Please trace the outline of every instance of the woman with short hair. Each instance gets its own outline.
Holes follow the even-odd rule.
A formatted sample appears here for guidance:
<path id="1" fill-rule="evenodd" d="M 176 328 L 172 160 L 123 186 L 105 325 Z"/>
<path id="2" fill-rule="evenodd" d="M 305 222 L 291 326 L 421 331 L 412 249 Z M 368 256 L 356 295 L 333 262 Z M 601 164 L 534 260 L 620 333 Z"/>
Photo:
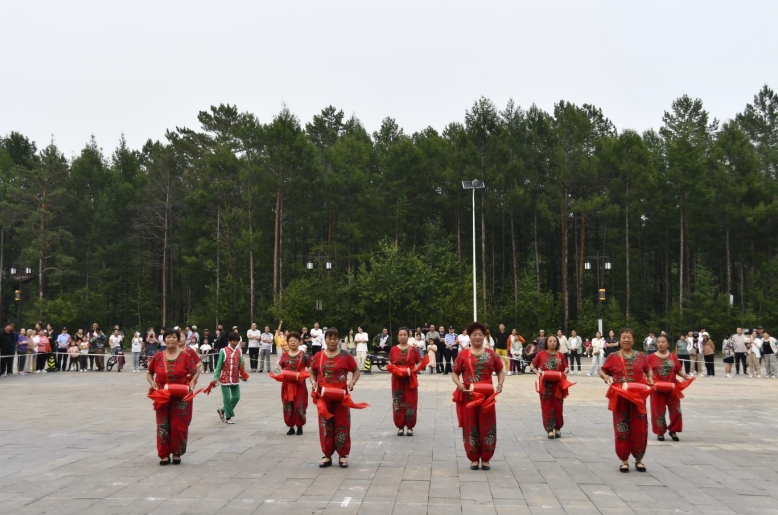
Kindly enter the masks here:
<path id="1" fill-rule="evenodd" d="M 669 383 L 673 385 L 672 391 L 659 391 L 655 390 L 651 392 L 651 415 L 652 429 L 658 440 L 665 441 L 664 433 L 669 431 L 669 435 L 673 441 L 680 441 L 676 433 L 682 431 L 682 417 L 680 400 L 683 396 L 678 385 L 677 375 L 687 380 L 688 377 L 676 356 L 669 352 L 669 341 L 665 335 L 660 335 L 657 339 L 657 351 L 648 357 L 648 365 L 652 371 L 655 382 Z M 669 412 L 669 426 L 665 418 L 665 411 Z"/>
<path id="2" fill-rule="evenodd" d="M 468 458 L 471 462 L 471 470 L 476 470 L 480 467 L 484 470 L 490 470 L 490 460 L 495 452 L 497 435 L 496 428 L 496 412 L 493 398 L 502 391 L 505 374 L 502 361 L 492 349 L 486 348 L 485 339 L 487 332 L 485 325 L 479 322 L 474 322 L 466 329 L 470 339 L 470 347 L 458 355 L 454 364 L 452 378 L 457 387 L 453 399 L 456 404 L 459 424 L 463 431 L 464 447 Z M 493 372 L 497 374 L 498 382 L 497 386 L 493 388 L 491 376 Z"/>
<path id="3" fill-rule="evenodd" d="M 607 395 L 609 399 L 609 408 L 613 413 L 613 422 L 616 454 L 622 462 L 619 470 L 624 473 L 629 472 L 628 458 L 631 454 L 635 459 L 635 467 L 640 472 L 647 471 L 642 461 L 647 446 L 648 424 L 646 405 L 646 399 L 651 389 L 643 389 L 639 386 L 646 384 L 653 385 L 653 373 L 649 367 L 647 357 L 642 353 L 633 349 L 635 334 L 632 328 L 625 327 L 620 330 L 619 341 L 621 349 L 609 355 L 600 371 L 600 376 L 609 387 Z"/>
<path id="4" fill-rule="evenodd" d="M 392 373 L 391 382 L 393 421 L 398 430 L 397 435 L 403 437 L 406 427 L 408 436 L 413 436 L 417 419 L 418 403 L 418 380 L 416 376 L 422 359 L 416 347 L 408 343 L 410 329 L 403 327 L 397 331 L 398 344 L 391 348 L 388 357 L 389 368 Z"/>
<path id="5" fill-rule="evenodd" d="M 559 351 L 559 341 L 557 335 L 549 335 L 546 341 L 546 348 L 538 353 L 532 363 L 532 369 L 538 376 L 537 390 L 540 398 L 543 425 L 549 439 L 561 438 L 561 429 L 564 423 L 563 416 L 563 405 L 564 399 L 567 395 L 570 384 L 566 380 L 565 375 L 569 370 L 568 363 L 564 354 Z M 557 381 L 551 380 L 551 373 L 561 374 Z"/>

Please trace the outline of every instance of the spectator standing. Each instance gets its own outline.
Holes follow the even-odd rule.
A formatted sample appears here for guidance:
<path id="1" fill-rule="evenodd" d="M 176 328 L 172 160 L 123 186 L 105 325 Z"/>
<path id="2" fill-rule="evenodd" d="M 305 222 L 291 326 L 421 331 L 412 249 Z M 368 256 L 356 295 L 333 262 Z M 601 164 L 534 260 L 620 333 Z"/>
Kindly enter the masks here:
<path id="1" fill-rule="evenodd" d="M 691 364 L 689 352 L 689 342 L 685 334 L 681 333 L 678 340 L 676 342 L 676 352 L 678 360 L 682 363 L 686 375 L 690 374 Z"/>
<path id="2" fill-rule="evenodd" d="M 430 363 L 436 363 L 434 368 L 437 373 L 443 373 L 444 366 L 442 345 L 440 333 L 436 330 L 434 325 L 429 326 L 426 335 L 426 340 L 428 351 L 431 353 L 435 353 L 433 361 L 433 356 L 430 356 Z M 434 351 L 432 348 L 434 346 Z"/>
<path id="3" fill-rule="evenodd" d="M 457 341 L 459 349 L 458 352 L 460 352 L 470 347 L 470 339 L 467 333 L 467 328 L 465 327 L 462 331 L 457 337 Z"/>
<path id="4" fill-rule="evenodd" d="M 545 350 L 545 346 L 546 340 L 545 332 L 543 329 L 539 330 L 539 335 L 533 342 L 535 346 L 536 350 L 536 353 L 542 350 Z"/>
<path id="5" fill-rule="evenodd" d="M 18 355 L 17 369 L 18 375 L 25 375 L 25 367 L 27 360 L 28 346 L 29 340 L 27 332 L 24 328 L 21 328 L 17 344 L 17 357 Z"/>
<path id="6" fill-rule="evenodd" d="M 732 377 L 731 370 L 732 372 L 732 365 L 735 359 L 735 344 L 732 335 L 728 335 L 724 340 L 722 344 L 723 361 L 725 365 L 725 377 L 730 378 Z"/>
<path id="7" fill-rule="evenodd" d="M 265 326 L 263 331 L 260 335 L 259 371 L 262 372 L 267 368 L 267 373 L 271 373 L 270 357 L 272 350 L 274 338 L 270 330 L 269 326 Z"/>
<path id="8" fill-rule="evenodd" d="M 57 368 L 61 371 L 66 371 L 68 368 L 67 364 L 68 362 L 68 348 L 72 340 L 66 327 L 63 327 L 60 335 L 57 336 Z"/>
<path id="9" fill-rule="evenodd" d="M 141 337 L 140 332 L 136 331 L 131 342 L 131 349 L 133 360 L 133 373 L 139 373 L 141 355 L 143 350 L 143 340 Z"/>
<path id="10" fill-rule="evenodd" d="M 163 326 L 160 330 L 159 334 L 157 335 L 158 347 L 157 346 L 158 352 L 162 352 L 166 351 L 166 346 L 165 335 L 167 331 L 168 330 L 164 327 Z"/>
<path id="11" fill-rule="evenodd" d="M 583 343 L 580 336 L 578 336 L 575 330 L 571 330 L 571 337 L 567 340 L 567 344 L 569 351 L 569 356 L 568 361 L 571 375 L 574 371 L 577 363 L 578 375 L 581 375 L 581 352 L 583 348 Z M 602 338 L 598 331 L 596 338 Z"/>
<path id="12" fill-rule="evenodd" d="M 746 346 L 746 340 L 742 328 L 738 327 L 735 334 L 731 338 L 734 344 L 734 354 L 736 373 L 738 376 L 740 373 L 741 364 L 742 364 L 744 376 L 747 372 L 746 357 L 748 353 L 748 350 Z"/>
<path id="13" fill-rule="evenodd" d="M 615 337 L 615 333 L 611 329 L 608 336 L 605 340 L 604 356 L 606 359 L 608 355 L 619 350 L 620 346 L 619 340 Z"/>
<path id="14" fill-rule="evenodd" d="M 250 328 L 247 332 L 248 348 L 248 352 L 250 360 L 250 372 L 258 372 L 258 361 L 260 350 L 262 332 L 258 330 L 256 323 L 252 323 Z"/>
<path id="15" fill-rule="evenodd" d="M 703 362 L 701 341 L 691 332 L 688 332 L 687 340 L 689 343 L 689 350 L 691 365 L 691 375 L 703 376 L 702 368 Z"/>
<path id="16" fill-rule="evenodd" d="M 445 362 L 444 375 L 452 372 L 451 362 L 452 364 L 452 357 L 455 361 L 458 351 L 457 335 L 453 325 L 449 327 L 449 331 L 445 334 L 444 339 L 443 355 Z M 484 345 L 488 345 L 488 330 Z M 443 326 L 440 326 L 439 331 L 440 333 L 444 330 Z"/>
<path id="17" fill-rule="evenodd" d="M 558 347 L 558 352 L 562 353 L 565 357 L 566 361 L 569 363 L 570 356 L 570 352 L 567 337 L 563 333 L 561 329 L 557 333 L 557 339 L 559 344 Z"/>
<path id="18" fill-rule="evenodd" d="M 367 333 L 363 331 L 363 329 L 360 325 L 357 329 L 357 334 L 354 336 L 356 359 L 359 371 L 364 371 L 365 363 L 368 352 L 368 346 L 369 338 Z"/>
<path id="19" fill-rule="evenodd" d="M 71 340 L 68 350 L 69 360 L 69 364 L 68 371 L 69 371 L 75 368 L 76 372 L 80 370 L 80 349 L 76 341 Z"/>
<path id="20" fill-rule="evenodd" d="M 8 323 L 0 335 L 0 375 L 6 377 L 13 374 L 13 368 L 14 356 L 16 352 L 16 348 L 18 339 L 15 332 L 14 333 L 12 324 Z"/>
<path id="21" fill-rule="evenodd" d="M 767 330 L 762 333 L 762 354 L 765 367 L 765 376 L 768 378 L 776 378 L 778 371 L 776 360 L 776 352 L 778 352 L 778 342 L 775 338 L 771 337 Z"/>
<path id="22" fill-rule="evenodd" d="M 601 333 L 598 331 L 595 336 L 591 341 L 592 356 L 592 360 L 590 368 L 587 374 L 587 376 L 599 375 L 600 370 L 604 362 L 606 341 L 601 337 Z"/>
<path id="23" fill-rule="evenodd" d="M 525 367 L 533 362 L 535 357 L 539 351 L 537 346 L 534 342 L 538 340 L 536 340 L 531 343 L 525 346 L 523 353 L 524 353 L 523 358 L 521 369 L 522 375 L 525 371 Z M 544 340 L 544 346 L 545 344 L 545 338 Z"/>
<path id="24" fill-rule="evenodd" d="M 388 353 L 392 345 L 391 335 L 389 333 L 388 328 L 383 328 L 382 332 L 375 337 L 373 341 L 374 347 L 374 351 L 377 353 Z"/>
<path id="25" fill-rule="evenodd" d="M 79 362 L 79 370 L 85 373 L 87 370 L 89 361 L 90 343 L 86 339 L 86 335 L 81 335 L 79 330 L 79 334 L 76 335 L 76 342 L 79 346 L 80 351 Z"/>
<path id="26" fill-rule="evenodd" d="M 707 332 L 702 333 L 703 339 L 703 349 L 703 356 L 705 364 L 707 376 L 712 378 L 715 374 L 715 365 L 714 361 L 715 357 L 715 345 Z"/>
<path id="27" fill-rule="evenodd" d="M 510 370 L 508 374 L 511 375 L 515 372 L 518 375 L 523 373 L 521 365 L 521 361 L 523 350 L 523 338 L 518 334 L 516 329 L 513 328 L 509 339 L 510 365 Z"/>
<path id="28" fill-rule="evenodd" d="M 95 354 L 95 366 L 97 371 L 104 371 L 104 353 L 106 342 L 106 337 L 99 326 L 95 329 L 95 333 L 90 340 L 91 347 Z"/>
<path id="29" fill-rule="evenodd" d="M 643 344 L 646 355 L 654 354 L 657 350 L 656 340 L 657 340 L 653 331 L 650 331 L 648 336 L 644 340 Z"/>
<path id="30" fill-rule="evenodd" d="M 494 347 L 495 353 L 503 360 L 503 368 L 508 371 L 507 375 L 512 375 L 510 364 L 508 359 L 509 339 L 511 335 L 507 331 L 505 325 L 501 323 L 498 327 L 498 332 L 494 335 L 495 349 Z"/>
<path id="31" fill-rule="evenodd" d="M 204 373 L 209 372 L 213 372 L 215 367 L 214 364 L 214 360 L 215 354 L 210 340 L 205 334 L 209 331 L 206 329 L 203 335 L 202 342 L 199 348 Z"/>
<path id="32" fill-rule="evenodd" d="M 310 332 L 310 343 L 311 355 L 315 357 L 317 353 L 321 351 L 324 343 L 324 333 L 320 327 L 319 323 L 315 321 L 313 329 L 312 328 Z"/>
<path id="33" fill-rule="evenodd" d="M 348 333 L 344 338 L 344 343 L 345 349 L 350 355 L 355 356 L 355 347 L 356 349 L 354 338 L 354 330 L 350 329 Z"/>
<path id="34" fill-rule="evenodd" d="M 761 340 L 756 332 L 752 332 L 749 336 L 746 343 L 748 350 L 747 363 L 751 370 L 748 377 L 754 377 L 761 378 L 761 361 L 762 357 L 761 350 Z"/>
<path id="35" fill-rule="evenodd" d="M 39 372 L 47 373 L 46 366 L 46 362 L 51 351 L 50 341 L 46 330 L 43 328 L 38 336 L 38 353 L 36 367 L 36 373 L 41 373 Z"/>
<path id="36" fill-rule="evenodd" d="M 145 340 L 145 345 L 146 357 L 149 361 L 157 351 L 158 341 L 153 327 L 149 327 L 146 333 Z"/>

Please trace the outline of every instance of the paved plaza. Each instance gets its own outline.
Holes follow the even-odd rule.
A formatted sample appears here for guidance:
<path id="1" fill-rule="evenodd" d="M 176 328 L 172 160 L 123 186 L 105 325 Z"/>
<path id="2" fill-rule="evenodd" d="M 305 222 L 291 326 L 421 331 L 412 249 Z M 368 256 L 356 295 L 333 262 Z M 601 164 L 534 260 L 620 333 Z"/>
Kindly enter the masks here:
<path id="1" fill-rule="evenodd" d="M 286 514 L 486 515 L 631 514 L 778 514 L 778 380 L 718 377 L 698 379 L 683 400 L 684 428 L 680 442 L 657 442 L 651 434 L 645 461 L 648 473 L 619 474 L 604 386 L 599 379 L 580 376 L 567 401 L 562 440 L 548 440 L 542 427 L 534 376 L 506 376 L 505 391 L 498 399 L 498 444 L 491 471 L 470 471 L 451 398 L 454 387 L 449 375 L 425 375 L 420 378 L 420 407 L 416 437 L 398 437 L 392 422 L 388 374 L 377 372 L 361 379 L 354 393 L 355 402 L 370 402 L 371 408 L 352 411 L 352 450 L 349 469 L 317 467 L 321 455 L 313 406 L 309 406 L 309 423 L 303 436 L 287 436 L 281 417 L 280 384 L 263 374 L 254 374 L 243 386 L 234 426 L 222 424 L 215 413 L 222 396 L 197 396 L 187 452 L 181 466 L 160 467 L 156 456 L 154 419 L 143 373 L 54 373 L 1 379 L 2 415 L 0 422 L 0 513 L 32 515 L 46 513 L 117 514 L 121 513 Z"/>

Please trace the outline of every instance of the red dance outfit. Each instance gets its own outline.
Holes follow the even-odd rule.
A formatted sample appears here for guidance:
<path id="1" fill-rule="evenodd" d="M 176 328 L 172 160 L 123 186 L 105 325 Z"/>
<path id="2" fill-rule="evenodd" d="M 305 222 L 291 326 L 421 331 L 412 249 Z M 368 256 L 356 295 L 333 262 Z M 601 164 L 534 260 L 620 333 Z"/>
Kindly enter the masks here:
<path id="1" fill-rule="evenodd" d="M 414 429 L 417 419 L 418 395 L 418 389 L 411 386 L 410 377 L 400 377 L 393 374 L 391 378 L 392 403 L 393 415 L 393 422 L 398 429 Z M 403 350 L 396 346 L 391 348 L 389 354 L 388 361 L 394 365 L 400 366 L 415 367 L 421 362 L 421 358 L 417 349 L 413 345 Z"/>
<path id="2" fill-rule="evenodd" d="M 350 409 L 337 401 L 326 401 L 327 409 L 334 417 L 328 419 L 320 415 L 318 419 L 320 442 L 323 453 L 326 457 L 331 457 L 336 450 L 340 457 L 347 457 L 350 452 L 351 441 L 350 436 Z M 312 371 L 316 373 L 318 387 L 329 387 L 347 389 L 348 372 L 354 372 L 358 369 L 355 359 L 348 352 L 341 350 L 334 358 L 327 357 L 324 351 L 318 352 L 313 361 Z"/>
<path id="3" fill-rule="evenodd" d="M 642 461 L 647 446 L 648 426 L 647 414 L 644 405 L 642 411 L 637 405 L 622 398 L 618 398 L 613 413 L 613 420 L 616 454 L 622 461 L 626 461 L 631 453 L 637 461 Z M 631 358 L 622 358 L 622 351 L 616 352 L 609 355 L 602 367 L 604 373 L 611 376 L 615 385 L 626 382 L 645 383 L 649 372 L 648 359 L 643 353 L 634 350 Z"/>
<path id="4" fill-rule="evenodd" d="M 287 427 L 303 427 L 306 423 L 306 415 L 308 404 L 308 392 L 305 380 L 294 383 L 286 381 L 282 382 L 281 393 L 284 421 Z M 284 352 L 279 362 L 279 367 L 283 370 L 287 370 L 295 372 L 301 372 L 311 367 L 311 358 L 307 353 L 300 352 L 295 356 L 291 356 L 288 352 Z M 295 399 L 293 401 L 287 400 L 291 398 Z"/>
<path id="5" fill-rule="evenodd" d="M 494 404 L 487 408 L 478 407 L 468 408 L 461 401 L 458 410 L 462 410 L 461 425 L 463 432 L 463 441 L 467 457 L 472 462 L 489 462 L 494 454 L 496 446 L 496 412 Z M 458 354 L 453 367 L 454 373 L 461 375 L 463 385 L 468 389 L 472 383 L 485 383 L 492 384 L 492 372 L 499 373 L 504 367 L 502 359 L 495 354 L 491 349 L 485 348 L 480 355 L 473 355 L 469 349 Z M 466 393 L 461 396 L 465 402 L 471 400 L 472 394 Z"/>
<path id="6" fill-rule="evenodd" d="M 681 395 L 677 390 L 671 393 L 660 393 L 654 390 L 651 394 L 651 412 L 652 432 L 657 435 L 663 435 L 666 431 L 673 432 L 682 432 Z M 654 382 L 660 381 L 678 384 L 676 375 L 682 370 L 682 365 L 675 355 L 669 352 L 666 358 L 660 357 L 655 353 L 648 357 L 648 363 L 653 372 Z M 665 417 L 666 407 L 669 412 L 670 423 L 668 427 Z"/>
<path id="7" fill-rule="evenodd" d="M 543 390 L 539 392 L 542 414 L 543 425 L 545 430 L 550 433 L 555 430 L 561 430 L 564 422 L 563 417 L 563 407 L 564 397 L 558 390 L 561 386 L 560 382 L 552 382 L 548 381 L 544 383 Z M 559 352 L 552 356 L 548 351 L 541 351 L 535 357 L 532 362 L 532 366 L 537 370 L 546 371 L 558 371 L 564 373 L 568 366 L 565 356 Z"/>
<path id="8" fill-rule="evenodd" d="M 176 398 L 156 409 L 157 441 L 158 456 L 162 459 L 168 458 L 171 454 L 179 456 L 183 455 L 186 451 L 188 436 L 188 430 L 192 417 L 193 401 L 185 402 L 181 399 Z M 191 353 L 181 351 L 178 357 L 174 360 L 167 360 L 165 351 L 154 354 L 148 366 L 148 370 L 153 373 L 156 384 L 161 388 L 168 384 L 174 384 L 189 385 L 191 378 L 197 373 L 197 362 Z"/>

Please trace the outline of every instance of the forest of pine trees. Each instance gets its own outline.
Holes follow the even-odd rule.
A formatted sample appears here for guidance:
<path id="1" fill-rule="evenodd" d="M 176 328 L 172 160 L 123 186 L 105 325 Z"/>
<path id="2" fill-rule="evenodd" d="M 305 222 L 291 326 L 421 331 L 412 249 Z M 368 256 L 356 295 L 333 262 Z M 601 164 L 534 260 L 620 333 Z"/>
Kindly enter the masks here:
<path id="1" fill-rule="evenodd" d="M 305 123 L 284 107 L 272 120 L 262 120 L 231 105 L 218 105 L 198 114 L 199 127 L 169 129 L 164 141 L 151 141 L 134 150 L 122 139 L 112 152 L 105 152 L 93 138 L 71 161 L 51 142 L 35 142 L 14 131 L 0 138 L 0 312 L 6 320 L 17 321 L 19 277 L 10 275 L 11 266 L 30 266 L 32 273 L 22 278 L 22 327 L 38 320 L 76 328 L 94 320 L 127 328 L 194 323 L 203 328 L 219 323 L 246 327 L 250 321 L 272 325 L 281 317 L 289 328 L 319 320 L 324 326 L 371 328 L 429 322 L 461 326 L 472 319 L 472 196 L 462 189 L 462 180 L 483 179 L 487 188 L 476 193 L 479 318 L 494 326 L 502 322 L 526 335 L 561 328 L 593 336 L 597 317 L 598 273 L 607 298 L 602 307 L 606 329 L 628 323 L 640 331 L 707 328 L 717 342 L 736 326 L 778 325 L 778 230 L 778 96 L 766 85 L 731 119 L 720 122 L 707 113 L 701 100 L 684 95 L 669 105 L 660 128 L 642 133 L 618 129 L 598 107 L 559 101 L 550 113 L 536 107 L 497 106 L 487 98 L 478 99 L 459 121 L 409 135 L 390 117 L 371 135 L 359 120 L 330 105 Z M 611 270 L 589 257 L 596 254 L 607 256 Z"/>

